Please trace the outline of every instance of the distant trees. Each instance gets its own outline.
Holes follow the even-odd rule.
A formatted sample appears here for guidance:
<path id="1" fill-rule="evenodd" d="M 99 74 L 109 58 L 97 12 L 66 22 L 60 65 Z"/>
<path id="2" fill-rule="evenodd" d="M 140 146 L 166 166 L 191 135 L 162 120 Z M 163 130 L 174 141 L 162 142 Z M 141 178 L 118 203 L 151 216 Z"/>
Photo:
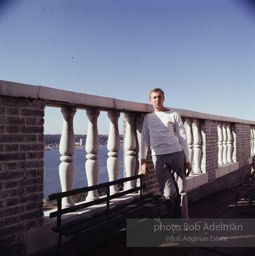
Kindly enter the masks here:
<path id="1" fill-rule="evenodd" d="M 53 145 L 51 144 L 57 145 L 59 144 L 61 136 L 61 134 L 45 134 L 44 137 L 45 145 Z M 108 136 L 109 135 L 99 135 L 100 146 L 101 145 L 105 145 L 107 144 Z M 79 143 L 82 138 L 85 142 L 86 140 L 86 135 L 75 135 L 75 142 L 78 143 Z M 122 136 L 120 136 L 120 137 L 122 141 Z"/>

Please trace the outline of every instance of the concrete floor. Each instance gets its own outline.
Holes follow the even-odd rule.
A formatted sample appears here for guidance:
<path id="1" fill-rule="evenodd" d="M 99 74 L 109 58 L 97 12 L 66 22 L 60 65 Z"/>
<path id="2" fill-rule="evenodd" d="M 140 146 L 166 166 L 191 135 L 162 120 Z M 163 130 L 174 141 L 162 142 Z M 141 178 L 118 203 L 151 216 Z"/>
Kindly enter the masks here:
<path id="1" fill-rule="evenodd" d="M 251 256 L 255 256 L 255 242 L 253 247 L 163 247 L 165 248 L 157 247 L 138 247 L 128 248 L 126 245 L 126 232 L 123 231 L 109 241 L 106 241 L 88 250 L 84 250 L 80 252 L 81 256 L 86 255 L 101 256 L 140 256 L 144 255 L 149 256 L 200 256 L 204 255 L 209 256 L 241 256 L 239 255 Z M 191 219 L 196 218 L 215 218 L 219 219 L 224 218 L 255 218 L 255 201 L 252 206 L 248 202 L 241 200 L 237 208 L 235 205 L 235 193 L 238 188 L 231 188 L 205 198 L 189 205 L 189 214 Z M 73 244 L 64 244 L 61 249 L 61 255 L 66 256 L 75 255 L 75 248 Z M 52 250 L 39 255 L 40 256 L 46 256 L 55 255 L 55 251 Z"/>

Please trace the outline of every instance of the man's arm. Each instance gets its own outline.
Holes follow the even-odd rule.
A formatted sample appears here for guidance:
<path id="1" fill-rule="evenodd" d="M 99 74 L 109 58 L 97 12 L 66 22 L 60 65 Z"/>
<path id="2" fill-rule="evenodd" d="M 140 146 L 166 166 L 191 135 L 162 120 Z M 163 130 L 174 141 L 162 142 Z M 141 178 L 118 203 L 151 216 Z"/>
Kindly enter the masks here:
<path id="1" fill-rule="evenodd" d="M 181 118 L 179 114 L 177 112 L 175 118 L 176 118 L 175 123 L 175 131 L 177 136 L 179 140 L 179 142 L 182 148 L 185 155 L 185 163 L 187 163 L 187 164 L 191 162 L 190 159 L 188 147 L 187 137 L 186 132 L 186 130 L 183 123 Z"/>
<path id="2" fill-rule="evenodd" d="M 190 162 L 186 162 L 188 163 L 185 163 L 185 167 L 187 170 L 186 175 L 189 176 L 189 174 L 190 174 L 192 170 L 192 166 Z"/>
<path id="3" fill-rule="evenodd" d="M 192 169 L 192 165 L 190 159 L 189 151 L 188 148 L 188 144 L 187 139 L 186 130 L 183 123 L 181 118 L 179 114 L 177 113 L 175 125 L 175 130 L 181 146 L 183 150 L 185 157 L 185 171 L 187 170 L 186 174 L 187 176 L 191 173 Z"/>
<path id="4" fill-rule="evenodd" d="M 147 164 L 147 160 L 145 159 L 141 159 L 141 167 L 142 175 L 143 173 L 146 177 L 148 175 L 149 171 Z"/>

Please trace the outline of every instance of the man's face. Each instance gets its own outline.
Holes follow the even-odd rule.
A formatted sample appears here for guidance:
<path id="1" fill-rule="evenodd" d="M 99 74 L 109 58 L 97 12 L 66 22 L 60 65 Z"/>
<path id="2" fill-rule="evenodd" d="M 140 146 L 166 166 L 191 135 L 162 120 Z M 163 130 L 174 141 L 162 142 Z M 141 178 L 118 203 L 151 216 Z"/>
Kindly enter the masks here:
<path id="1" fill-rule="evenodd" d="M 150 100 L 152 105 L 154 108 L 154 110 L 159 111 L 163 110 L 164 106 L 163 107 L 164 99 L 164 98 L 161 92 L 152 92 L 150 96 Z"/>

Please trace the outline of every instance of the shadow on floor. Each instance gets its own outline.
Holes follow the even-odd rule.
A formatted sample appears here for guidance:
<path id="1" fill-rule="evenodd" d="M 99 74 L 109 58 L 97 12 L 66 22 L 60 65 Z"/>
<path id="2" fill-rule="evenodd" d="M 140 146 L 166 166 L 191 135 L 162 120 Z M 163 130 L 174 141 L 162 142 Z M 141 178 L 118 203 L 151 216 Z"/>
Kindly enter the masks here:
<path id="1" fill-rule="evenodd" d="M 251 256 L 255 256 L 255 243 L 253 247 L 168 247 L 164 248 L 146 247 L 140 247 L 130 248 L 126 246 L 126 232 L 124 231 L 108 241 L 106 241 L 88 250 L 81 251 L 79 255 L 108 256 L 140 256 L 144 255 L 149 256 L 190 256 L 200 256 L 204 255 L 209 256 L 241 256 L 239 255 Z M 209 196 L 189 205 L 189 214 L 191 219 L 196 218 L 214 218 L 218 219 L 231 218 L 255 218 L 255 208 L 254 201 L 251 206 L 248 201 L 242 200 L 241 198 L 236 208 L 235 201 L 235 193 L 238 187 L 225 190 L 213 195 Z M 75 255 L 75 247 L 71 244 L 64 244 L 61 249 L 62 253 L 61 255 L 66 256 Z M 55 255 L 55 251 L 50 251 L 39 256 L 46 256 Z"/>

